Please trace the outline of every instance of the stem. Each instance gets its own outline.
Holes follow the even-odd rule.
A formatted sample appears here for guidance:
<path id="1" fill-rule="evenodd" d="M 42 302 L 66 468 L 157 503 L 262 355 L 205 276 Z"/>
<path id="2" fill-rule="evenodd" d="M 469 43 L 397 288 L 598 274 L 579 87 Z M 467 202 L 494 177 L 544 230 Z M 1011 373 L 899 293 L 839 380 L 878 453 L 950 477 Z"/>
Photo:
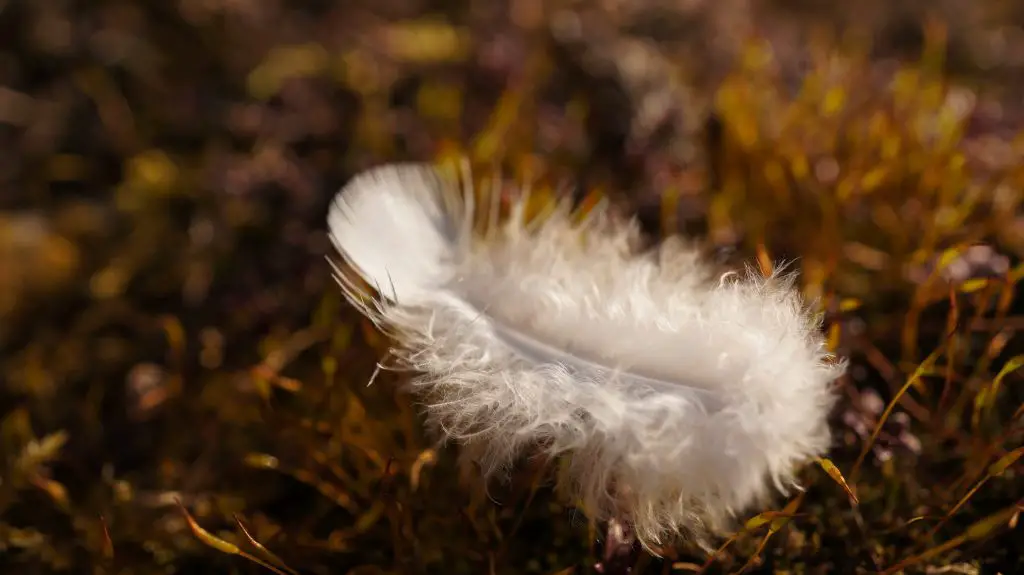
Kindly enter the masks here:
<path id="1" fill-rule="evenodd" d="M 638 559 L 640 548 L 632 528 L 628 523 L 617 518 L 613 518 L 607 521 L 603 555 L 603 559 L 594 566 L 595 570 L 603 575 L 629 575 Z"/>

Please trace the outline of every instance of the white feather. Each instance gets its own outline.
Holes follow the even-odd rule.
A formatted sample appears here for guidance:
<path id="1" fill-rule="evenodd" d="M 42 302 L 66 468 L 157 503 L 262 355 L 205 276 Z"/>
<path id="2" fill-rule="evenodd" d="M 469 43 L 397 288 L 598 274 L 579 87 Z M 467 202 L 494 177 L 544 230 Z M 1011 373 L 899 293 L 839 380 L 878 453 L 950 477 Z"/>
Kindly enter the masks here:
<path id="1" fill-rule="evenodd" d="M 764 277 L 753 271 L 716 277 L 692 247 L 671 239 L 652 251 L 639 252 L 636 224 L 618 222 L 600 209 L 580 223 L 565 205 L 528 227 L 522 217 L 525 193 L 514 199 L 513 217 L 487 235 L 473 234 L 473 194 L 428 165 L 408 164 L 380 167 L 356 177 L 339 194 L 328 216 L 329 233 L 343 258 L 379 294 L 374 297 L 337 269 L 346 297 L 398 342 L 393 352 L 402 366 L 418 373 L 411 384 L 422 394 L 429 420 L 451 438 L 467 444 L 487 473 L 497 472 L 531 449 L 570 458 L 569 486 L 595 518 L 621 517 L 632 522 L 642 542 L 649 547 L 667 543 L 678 535 L 702 536 L 730 528 L 734 514 L 794 484 L 796 467 L 826 451 L 831 440 L 826 420 L 835 396 L 830 384 L 845 368 L 828 354 L 817 323 L 787 276 Z"/>

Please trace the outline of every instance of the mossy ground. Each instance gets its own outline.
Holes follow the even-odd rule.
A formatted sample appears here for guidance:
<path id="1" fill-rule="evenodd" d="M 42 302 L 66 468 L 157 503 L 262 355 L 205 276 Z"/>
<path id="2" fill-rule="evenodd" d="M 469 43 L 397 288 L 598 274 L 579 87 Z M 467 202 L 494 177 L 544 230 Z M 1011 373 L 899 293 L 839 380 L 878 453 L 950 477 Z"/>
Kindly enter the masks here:
<path id="1" fill-rule="evenodd" d="M 386 373 L 365 385 L 388 344 L 345 305 L 330 276 L 323 217 L 334 192 L 359 169 L 387 160 L 470 157 L 482 180 L 495 171 L 552 191 L 563 181 L 610 194 L 655 234 L 696 233 L 729 259 L 795 259 L 806 293 L 821 302 L 831 343 L 853 362 L 834 423 L 839 443 L 828 459 L 806 469 L 807 492 L 755 517 L 711 559 L 694 549 L 664 549 L 664 559 L 642 557 L 639 572 L 858 572 L 1011 573 L 1023 571 L 1018 520 L 1024 500 L 1024 392 L 1019 284 L 1024 277 L 1024 164 L 1012 108 L 993 115 L 984 73 L 950 81 L 943 25 L 923 26 L 924 51 L 899 66 L 884 65 L 855 42 L 824 42 L 805 48 L 808 59 L 798 75 L 755 38 L 744 43 L 710 90 L 694 94 L 685 79 L 655 88 L 690 103 L 671 132 L 633 143 L 636 94 L 609 77 L 597 79 L 539 28 L 511 26 L 493 14 L 401 21 L 402 6 L 383 3 L 384 20 L 358 2 L 349 7 L 268 3 L 108 3 L 79 7 L 19 1 L 0 6 L 0 27 L 10 49 L 0 54 L 3 75 L 0 179 L 0 573 L 258 573 L 263 569 L 237 551 L 304 573 L 588 573 L 597 556 L 596 527 L 548 488 L 552 467 L 526 460 L 507 484 L 480 488 L 472 469 L 458 466 L 455 446 L 441 448 L 422 434 L 414 399 L 396 391 L 401 381 Z"/>

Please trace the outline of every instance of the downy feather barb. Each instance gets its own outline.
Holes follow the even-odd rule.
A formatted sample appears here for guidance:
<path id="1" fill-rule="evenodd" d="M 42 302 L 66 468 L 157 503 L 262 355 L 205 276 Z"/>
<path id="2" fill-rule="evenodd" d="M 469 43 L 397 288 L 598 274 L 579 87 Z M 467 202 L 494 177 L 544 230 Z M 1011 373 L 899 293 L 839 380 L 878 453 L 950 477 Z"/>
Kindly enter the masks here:
<path id="1" fill-rule="evenodd" d="M 511 199 L 511 215 L 498 224 L 496 201 L 477 207 L 470 179 L 420 163 L 377 167 L 355 177 L 338 195 L 328 214 L 329 234 L 345 265 L 334 269 L 347 298 L 394 341 L 398 365 L 415 373 L 410 384 L 423 401 L 428 421 L 448 438 L 464 444 L 487 473 L 503 471 L 521 455 L 538 451 L 569 458 L 568 488 L 595 519 L 623 518 L 632 523 L 641 542 L 649 548 L 666 544 L 680 536 L 703 537 L 732 527 L 735 514 L 795 485 L 796 468 L 830 447 L 827 417 L 835 399 L 832 384 L 845 367 L 827 352 L 817 319 L 795 289 L 792 274 L 764 276 L 751 268 L 742 273 L 716 274 L 693 247 L 673 238 L 648 251 L 639 248 L 639 227 L 598 207 L 579 219 L 567 202 L 527 223 L 527 193 L 519 189 Z M 480 234 L 479 220 L 490 222 Z"/>

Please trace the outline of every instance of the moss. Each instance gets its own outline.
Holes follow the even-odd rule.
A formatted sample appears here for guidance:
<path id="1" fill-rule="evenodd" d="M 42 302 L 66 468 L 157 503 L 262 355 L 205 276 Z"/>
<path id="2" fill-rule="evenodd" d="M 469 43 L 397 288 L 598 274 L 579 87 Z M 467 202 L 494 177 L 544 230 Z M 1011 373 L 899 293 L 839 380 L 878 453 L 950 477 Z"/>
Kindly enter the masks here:
<path id="1" fill-rule="evenodd" d="M 1022 279 L 1019 146 L 1003 126 L 978 134 L 974 95 L 943 77 L 941 28 L 927 29 L 924 57 L 892 71 L 854 49 L 812 48 L 812 65 L 797 85 L 762 44 L 752 43 L 708 100 L 718 130 L 695 160 L 667 168 L 650 148 L 640 169 L 622 154 L 610 162 L 594 159 L 619 145 L 598 139 L 619 137 L 594 123 L 611 113 L 598 93 L 561 75 L 565 58 L 545 40 L 504 67 L 471 58 L 495 33 L 478 21 L 455 18 L 371 29 L 362 12 L 327 11 L 362 23 L 317 26 L 310 13 L 267 5 L 263 13 L 219 14 L 197 4 L 169 17 L 160 10 L 111 1 L 82 13 L 9 7 L 28 30 L 47 22 L 80 31 L 69 48 L 43 33 L 15 33 L 17 62 L 9 84 L 35 110 L 8 134 L 0 228 L 2 337 L 0 404 L 0 570 L 15 573 L 259 572 L 241 551 L 280 571 L 310 573 L 584 573 L 598 556 L 595 527 L 550 489 L 546 466 L 526 461 L 505 484 L 483 487 L 455 461 L 455 447 L 439 447 L 422 434 L 413 399 L 396 391 L 400 381 L 386 371 L 366 386 L 388 343 L 345 306 L 329 275 L 322 219 L 334 190 L 362 166 L 391 159 L 469 155 L 482 182 L 495 170 L 552 194 L 565 181 L 583 182 L 580 193 L 608 192 L 632 212 L 646 207 L 638 188 L 656 188 L 659 234 L 701 228 L 710 247 L 744 257 L 797 259 L 807 295 L 819 298 L 833 345 L 854 362 L 835 424 L 841 441 L 828 460 L 806 468 L 807 492 L 752 520 L 711 559 L 693 549 L 665 550 L 665 559 L 642 558 L 641 572 L 736 571 L 826 573 L 959 565 L 962 572 L 1011 572 L 1022 567 L 1011 542 L 1019 529 L 1022 430 L 1018 282 Z M 884 409 L 864 408 L 870 389 Z M 90 36 L 93 21 L 102 22 L 108 35 Z"/>

